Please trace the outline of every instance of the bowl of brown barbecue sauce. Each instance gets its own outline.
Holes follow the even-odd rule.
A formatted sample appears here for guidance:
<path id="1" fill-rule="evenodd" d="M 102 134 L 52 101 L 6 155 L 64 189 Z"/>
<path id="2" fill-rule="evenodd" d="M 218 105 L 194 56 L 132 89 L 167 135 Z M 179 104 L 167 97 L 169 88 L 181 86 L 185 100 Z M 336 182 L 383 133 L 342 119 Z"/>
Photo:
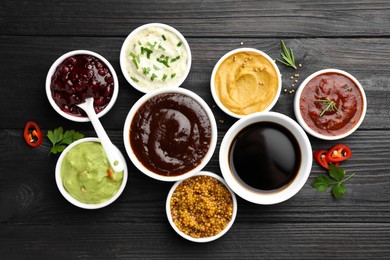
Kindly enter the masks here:
<path id="1" fill-rule="evenodd" d="M 191 176 L 200 171 L 209 161 L 215 149 L 217 140 L 217 129 L 215 119 L 211 110 L 202 98 L 190 91 L 182 88 L 164 88 L 146 94 L 136 102 L 129 112 L 125 122 L 123 135 L 125 147 L 128 155 L 133 164 L 143 173 L 152 178 L 162 181 L 175 181 L 182 180 Z"/>

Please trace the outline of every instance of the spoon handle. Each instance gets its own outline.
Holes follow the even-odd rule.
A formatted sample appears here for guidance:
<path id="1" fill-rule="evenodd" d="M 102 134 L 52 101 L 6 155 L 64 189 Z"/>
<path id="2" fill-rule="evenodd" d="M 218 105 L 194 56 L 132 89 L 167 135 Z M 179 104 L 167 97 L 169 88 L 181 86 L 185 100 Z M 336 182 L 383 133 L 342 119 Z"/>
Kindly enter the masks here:
<path id="1" fill-rule="evenodd" d="M 111 166 L 115 172 L 120 172 L 124 170 L 124 165 L 117 151 L 104 129 L 93 108 L 93 98 L 87 98 L 85 103 L 79 105 L 87 114 L 94 128 L 97 135 L 101 142 Z"/>

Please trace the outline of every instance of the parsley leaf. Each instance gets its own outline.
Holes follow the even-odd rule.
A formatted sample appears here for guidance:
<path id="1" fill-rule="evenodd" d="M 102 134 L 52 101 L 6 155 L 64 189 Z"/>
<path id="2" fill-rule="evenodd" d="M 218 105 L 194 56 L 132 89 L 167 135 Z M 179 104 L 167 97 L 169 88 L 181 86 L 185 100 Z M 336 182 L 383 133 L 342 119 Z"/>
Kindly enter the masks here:
<path id="1" fill-rule="evenodd" d="M 333 196 L 337 199 L 338 199 L 342 196 L 347 192 L 347 190 L 344 184 L 340 182 L 341 183 L 339 183 L 334 186 L 333 185 L 332 192 L 331 190 Z"/>
<path id="2" fill-rule="evenodd" d="M 70 145 L 68 144 L 72 143 L 73 139 L 73 134 L 76 132 L 73 130 L 68 130 L 70 131 L 66 131 L 63 136 L 62 141 L 63 144 Z"/>
<path id="3" fill-rule="evenodd" d="M 74 141 L 84 138 L 84 135 L 82 133 L 76 132 L 73 134 L 73 141 Z"/>
<path id="4" fill-rule="evenodd" d="M 327 191 L 330 187 L 332 187 L 331 192 L 334 198 L 338 199 L 340 198 L 347 193 L 347 189 L 344 184 L 344 183 L 355 175 L 354 173 L 345 178 L 346 169 L 340 168 L 334 165 L 330 164 L 329 169 L 329 174 L 331 178 L 325 175 L 318 176 L 311 185 L 319 192 L 323 192 Z"/>
<path id="5" fill-rule="evenodd" d="M 346 172 L 345 169 L 341 168 L 338 167 L 332 164 L 330 164 L 329 167 L 329 175 L 333 178 L 339 181 L 341 181 L 344 177 Z"/>
<path id="6" fill-rule="evenodd" d="M 84 135 L 80 133 L 73 130 L 68 130 L 64 132 L 63 127 L 59 127 L 53 130 L 49 130 L 47 134 L 48 139 L 52 142 L 52 147 L 49 153 L 58 154 L 56 153 L 61 153 L 66 147 L 68 145 L 75 141 L 84 137 Z"/>
<path id="7" fill-rule="evenodd" d="M 67 147 L 64 145 L 59 145 L 52 147 L 52 148 L 50 152 L 54 154 L 60 153 Z"/>
<path id="8" fill-rule="evenodd" d="M 317 189 L 317 191 L 322 192 L 324 192 L 328 190 L 334 183 L 330 178 L 324 175 L 320 176 L 319 175 L 313 183 L 313 187 Z"/>
<path id="9" fill-rule="evenodd" d="M 47 135 L 49 139 L 52 143 L 56 143 L 60 141 L 62 139 L 63 135 L 63 129 L 64 128 L 60 127 L 58 128 L 57 128 L 53 131 L 49 130 Z"/>

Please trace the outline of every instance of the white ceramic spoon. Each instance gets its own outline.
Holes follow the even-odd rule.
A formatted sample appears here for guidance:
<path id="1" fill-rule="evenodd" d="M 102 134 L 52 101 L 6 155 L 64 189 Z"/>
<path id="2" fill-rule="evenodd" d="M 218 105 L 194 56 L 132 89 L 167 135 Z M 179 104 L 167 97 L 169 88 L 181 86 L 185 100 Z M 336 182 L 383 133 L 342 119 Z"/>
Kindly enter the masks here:
<path id="1" fill-rule="evenodd" d="M 111 166 L 115 172 L 120 172 L 124 170 L 124 165 L 120 158 L 120 157 L 113 144 L 110 140 L 95 112 L 93 105 L 94 100 L 91 96 L 90 98 L 86 98 L 85 102 L 77 105 L 79 107 L 85 111 L 89 118 L 94 128 L 97 135 L 101 142 Z"/>

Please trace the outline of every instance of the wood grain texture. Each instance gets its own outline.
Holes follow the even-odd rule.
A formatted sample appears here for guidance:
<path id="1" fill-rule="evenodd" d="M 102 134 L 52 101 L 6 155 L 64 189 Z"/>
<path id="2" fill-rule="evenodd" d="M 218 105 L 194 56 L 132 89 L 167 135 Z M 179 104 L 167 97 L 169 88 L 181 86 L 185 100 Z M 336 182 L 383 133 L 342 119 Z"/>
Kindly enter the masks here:
<path id="1" fill-rule="evenodd" d="M 129 1 L 79 1 L 75 0 L 59 1 L 18 1 L 18 7 L 15 6 L 15 2 L 11 0 L 3 0 L 0 10 L 0 30 L 7 35 L 59 35 L 66 36 L 70 35 L 79 36 L 124 36 L 140 25 L 152 22 L 160 22 L 169 24 L 175 27 L 188 37 L 239 37 L 243 38 L 264 37 L 295 37 L 374 36 L 389 36 L 390 10 L 388 1 L 378 0 L 373 1 L 365 0 L 340 2 L 336 0 L 326 1 L 296 1 L 290 0 L 274 1 L 270 0 L 266 1 L 248 0 L 238 1 L 232 0 L 222 1 L 205 0 L 201 1 L 175 0 Z"/>
<path id="2" fill-rule="evenodd" d="M 166 197 L 172 184 L 153 180 L 139 172 L 127 157 L 127 164 L 129 168 L 129 180 L 125 191 L 117 202 L 98 212 L 81 210 L 68 203 L 61 195 L 56 186 L 54 178 L 54 170 L 57 156 L 53 155 L 48 156 L 50 145 L 48 140 L 44 141 L 42 146 L 34 150 L 29 148 L 22 139 L 20 131 L 0 130 L 0 139 L 4 145 L 0 149 L 2 156 L 0 163 L 6 169 L 15 168 L 13 175 L 0 174 L 0 222 L 20 224 L 29 223 L 39 224 L 94 223 L 137 223 L 166 222 L 164 208 Z M 293 198 L 281 204 L 272 206 L 257 206 L 239 198 L 239 212 L 238 223 L 323 223 L 325 219 L 327 223 L 390 223 L 390 191 L 388 187 L 390 183 L 390 160 L 390 133 L 386 131 L 368 131 L 360 130 L 345 140 L 351 147 L 353 151 L 353 157 L 342 165 L 350 172 L 357 175 L 347 183 L 348 195 L 338 201 L 334 200 L 329 193 L 319 193 L 310 186 L 315 177 L 325 173 L 318 165 L 314 164 L 309 179 L 303 189 Z M 206 169 L 221 175 L 218 160 L 219 145 Z M 113 142 L 118 145 L 123 154 L 126 155 L 122 139 L 122 131 L 110 131 L 109 134 Z M 311 139 L 314 150 L 328 148 L 333 144 Z M 86 136 L 95 136 L 94 132 L 86 132 Z M 223 137 L 222 132 L 218 138 L 218 145 Z M 367 153 L 368 146 L 371 152 Z"/>
<path id="3" fill-rule="evenodd" d="M 390 66 L 390 3 L 382 0 L 335 1 L 305 1 L 285 0 L 277 1 L 235 0 L 201 1 L 175 0 L 125 1 L 121 0 L 99 1 L 16 1 L 3 0 L 0 6 L 0 139 L 0 259 L 258 259 L 390 259 L 390 136 Z M 298 62 L 304 65 L 296 71 L 278 63 L 282 74 L 283 88 L 291 89 L 291 76 L 296 73 L 300 74 L 298 83 L 315 71 L 326 68 L 338 68 L 348 71 L 362 83 L 368 99 L 368 111 L 364 122 L 354 134 L 342 140 L 353 149 L 353 157 L 342 165 L 348 172 L 357 174 L 346 184 L 349 193 L 340 200 L 332 199 L 330 192 L 318 193 L 311 185 L 314 179 L 325 172 L 314 162 L 309 180 L 297 195 L 281 204 L 269 206 L 254 205 L 238 197 L 238 215 L 232 228 L 222 239 L 206 244 L 191 243 L 178 236 L 168 224 L 165 211 L 165 201 L 172 184 L 153 180 L 139 172 L 125 155 L 122 128 L 130 107 L 142 96 L 125 81 L 119 66 L 119 52 L 125 37 L 136 27 L 149 22 L 160 22 L 172 25 L 186 37 L 190 45 L 193 59 L 190 73 L 183 86 L 201 96 L 211 108 L 216 118 L 219 132 L 216 151 L 205 169 L 221 175 L 218 158 L 219 147 L 225 133 L 236 120 L 226 115 L 215 105 L 210 92 L 210 78 L 212 69 L 220 57 L 230 50 L 241 47 L 253 47 L 264 51 L 274 58 L 280 57 L 280 39 L 285 39 L 287 45 L 293 49 Z M 109 60 L 117 72 L 120 84 L 118 100 L 112 110 L 101 119 L 111 138 L 125 156 L 129 170 L 129 178 L 125 191 L 114 204 L 99 210 L 82 210 L 70 204 L 62 197 L 55 184 L 54 171 L 58 155 L 48 155 L 51 145 L 46 137 L 40 147 L 32 149 L 23 142 L 22 131 L 26 122 L 30 120 L 38 121 L 44 132 L 60 126 L 81 131 L 87 136 L 96 136 L 90 123 L 77 123 L 64 119 L 53 110 L 47 100 L 44 87 L 47 72 L 52 63 L 65 52 L 76 49 L 88 49 L 99 53 Z M 294 95 L 282 93 L 273 110 L 295 119 L 293 108 Z M 329 148 L 340 141 L 327 142 L 309 136 L 313 150 Z"/>
<path id="4" fill-rule="evenodd" d="M 390 228 L 390 224 L 367 224 L 363 223 L 358 225 L 341 223 L 329 223 L 320 225 L 315 223 L 293 224 L 287 223 L 235 224 L 230 232 L 220 239 L 211 244 L 195 244 L 178 237 L 166 222 L 164 223 L 149 223 L 145 224 L 135 223 L 114 223 L 108 226 L 99 224 L 43 225 L 3 225 L 0 231 L 1 255 L 13 255 L 12 259 L 24 258 L 28 254 L 29 258 L 40 259 L 44 258 L 67 259 L 84 258 L 105 259 L 112 258 L 135 259 L 234 259 L 261 259 L 275 258 L 280 259 L 372 259 L 380 253 L 385 256 L 390 254 L 388 243 Z M 147 248 L 148 252 L 137 250 L 141 248 Z M 99 254 L 94 253 L 90 248 L 94 248 Z M 153 238 L 148 234 L 153 233 Z"/>
<path id="5" fill-rule="evenodd" d="M 0 69 L 3 73 L 4 90 L 0 98 L 0 113 L 1 128 L 15 129 L 22 127 L 27 120 L 37 120 L 43 128 L 53 128 L 59 125 L 78 127 L 86 127 L 86 124 L 76 124 L 62 118 L 51 108 L 45 93 L 45 80 L 51 64 L 64 53 L 76 49 L 87 49 L 100 53 L 108 59 L 115 69 L 119 79 L 120 89 L 118 99 L 112 110 L 102 120 L 103 125 L 109 129 L 121 129 L 131 107 L 142 94 L 134 89 L 124 78 L 119 65 L 119 51 L 124 38 L 37 37 L 0 37 L 0 43 L 3 47 L 0 51 L 0 59 L 8 61 L 0 63 Z M 288 45 L 295 50 L 296 60 L 304 65 L 296 71 L 278 63 L 282 74 L 283 88 L 291 89 L 292 81 L 289 76 L 299 73 L 300 77 L 295 90 L 301 81 L 315 71 L 326 68 L 337 68 L 345 70 L 356 76 L 364 87 L 368 101 L 368 107 L 366 119 L 361 126 L 362 129 L 388 129 L 390 125 L 390 118 L 387 113 L 390 108 L 388 90 L 390 86 L 387 75 L 390 75 L 390 67 L 386 64 L 390 57 L 390 39 L 375 38 L 363 39 L 348 39 L 341 38 L 333 39 L 318 38 L 314 39 L 292 39 L 287 41 Z M 191 73 L 182 86 L 199 94 L 212 108 L 217 120 L 223 120 L 234 121 L 215 106 L 210 90 L 210 79 L 212 70 L 218 59 L 230 50 L 241 47 L 239 39 L 189 39 L 193 58 Z M 264 51 L 274 58 L 280 57 L 280 44 L 278 39 L 249 39 L 244 41 L 244 46 L 257 48 Z M 282 92 L 281 96 L 273 111 L 280 112 L 294 118 L 293 109 L 293 96 Z M 13 99 L 17 96 L 21 102 L 6 102 Z M 19 104 L 23 104 L 22 110 Z"/>

